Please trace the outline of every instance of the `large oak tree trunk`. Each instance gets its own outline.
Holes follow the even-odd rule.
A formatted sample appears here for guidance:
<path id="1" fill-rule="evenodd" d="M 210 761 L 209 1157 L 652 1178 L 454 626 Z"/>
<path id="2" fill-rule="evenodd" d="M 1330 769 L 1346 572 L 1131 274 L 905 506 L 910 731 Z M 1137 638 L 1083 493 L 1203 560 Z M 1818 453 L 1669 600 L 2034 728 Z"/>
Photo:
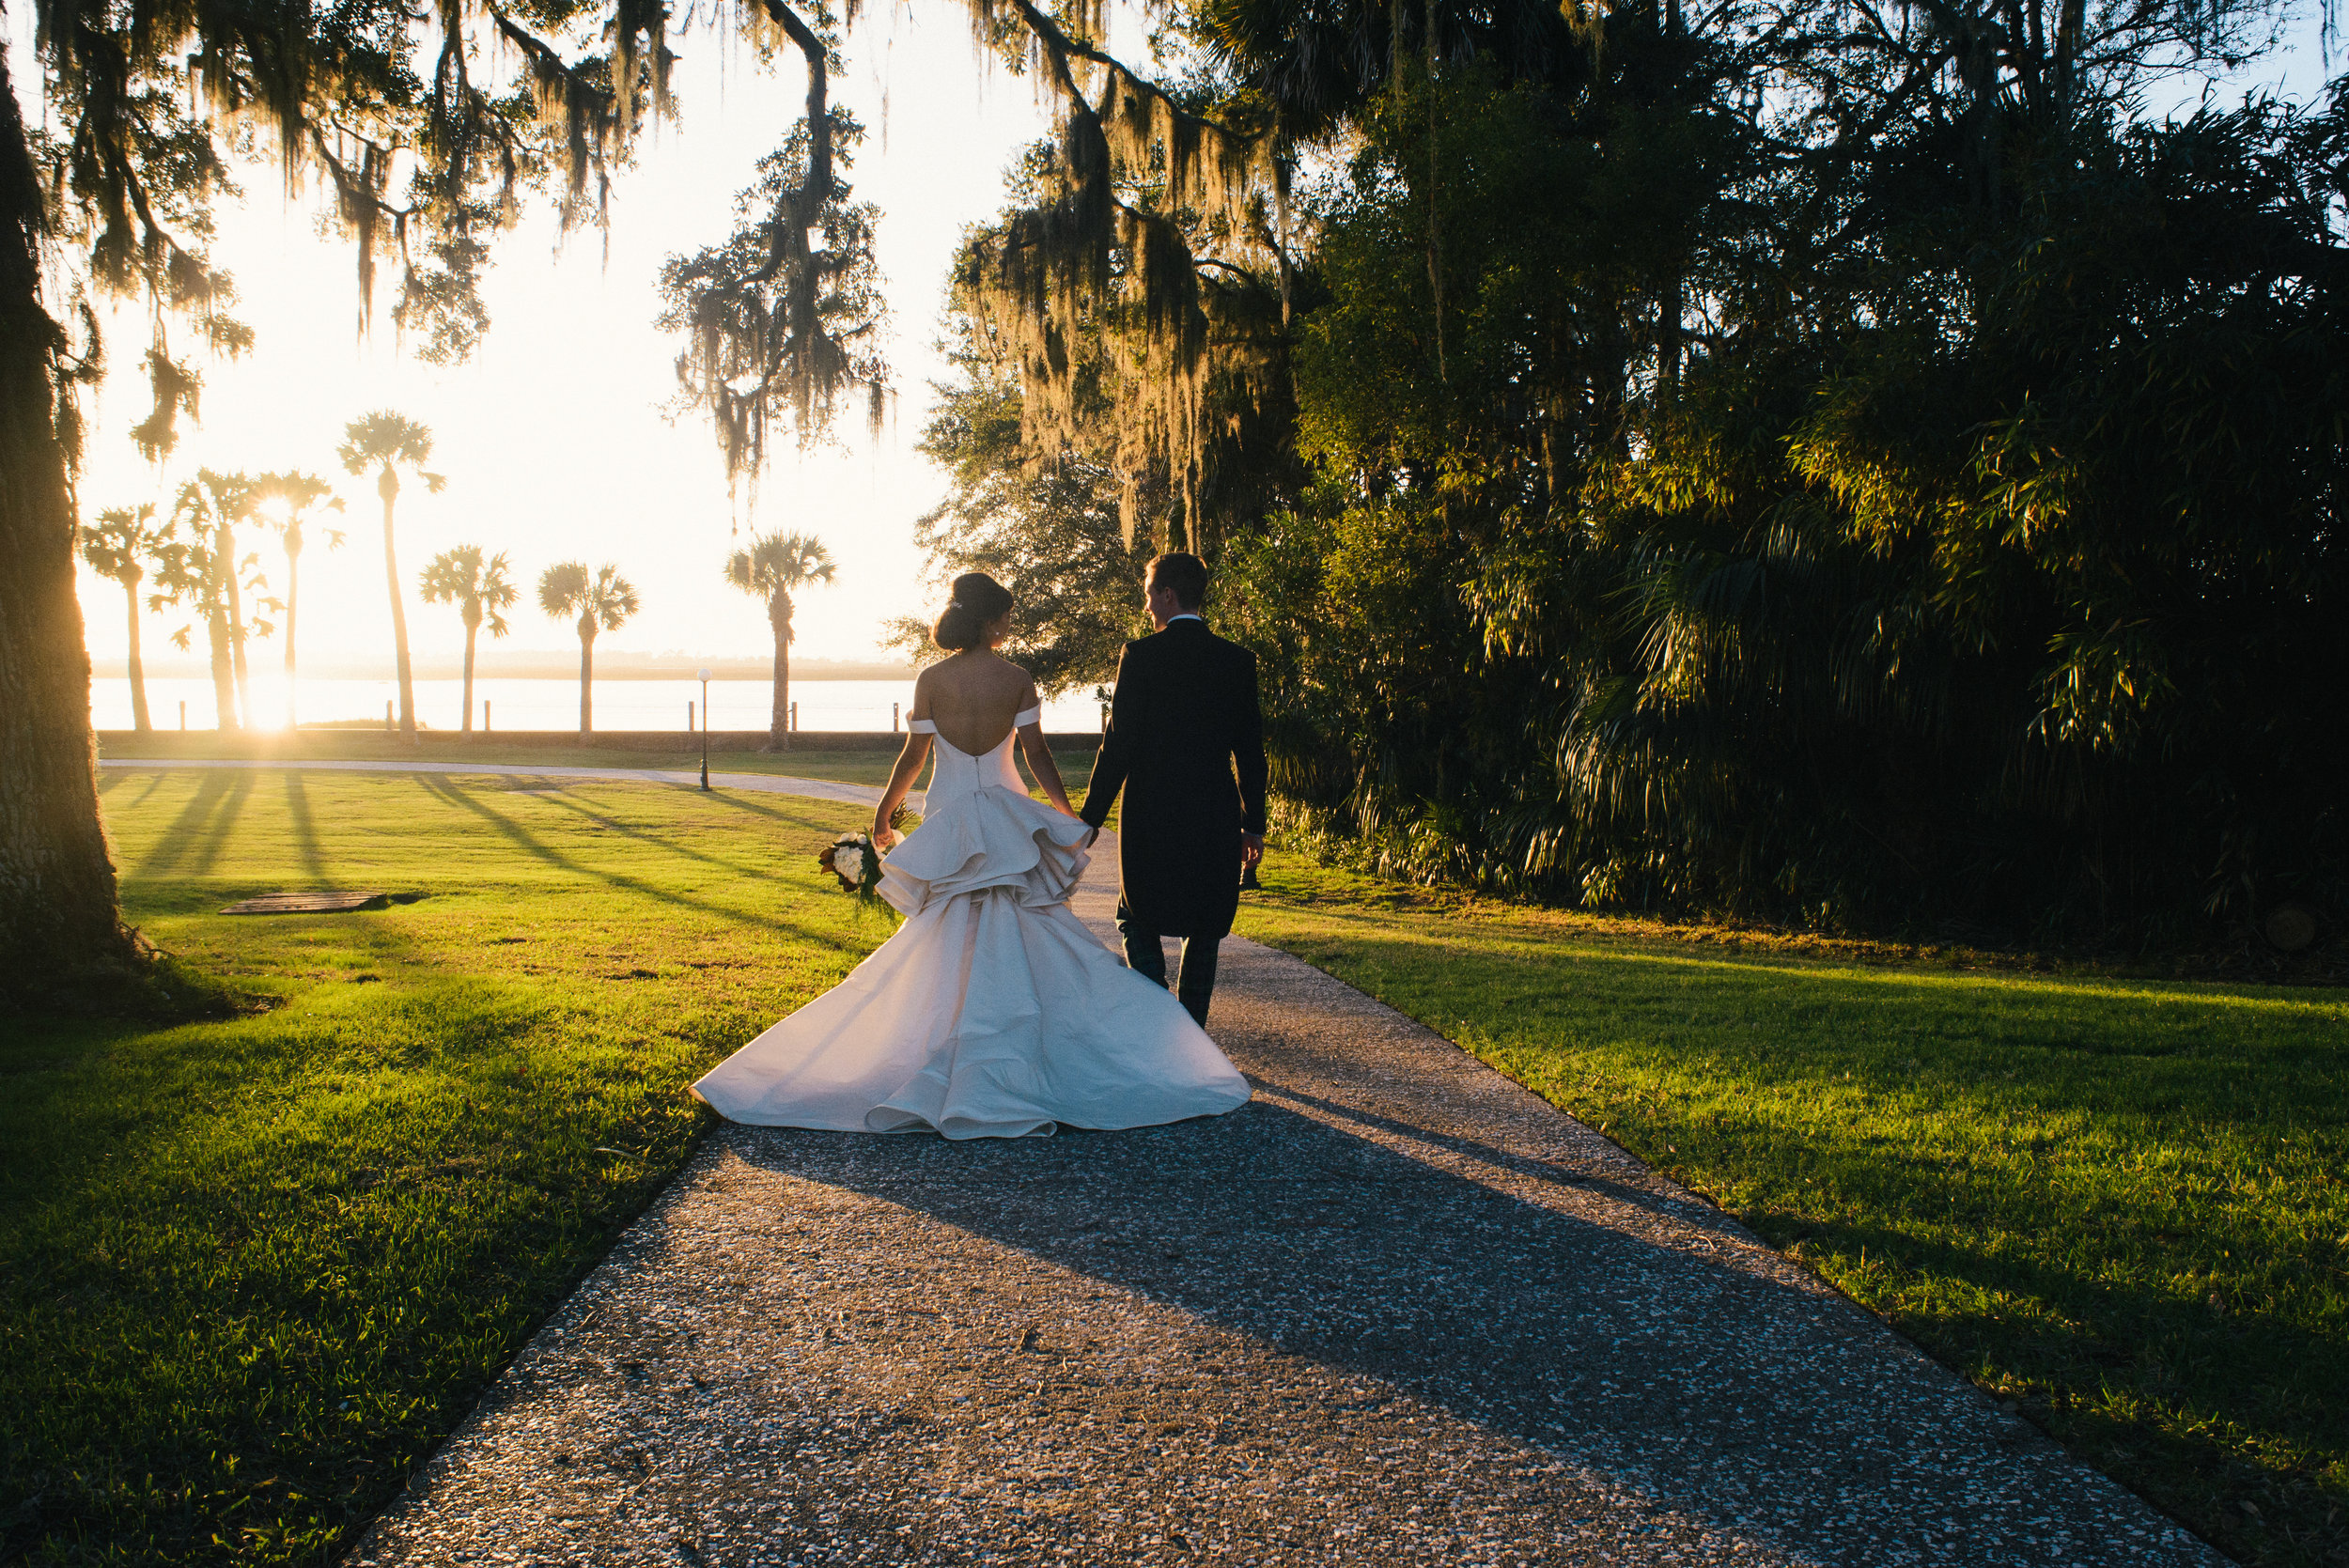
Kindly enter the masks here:
<path id="1" fill-rule="evenodd" d="M 119 918 L 116 875 L 101 818 L 89 712 L 90 669 L 75 583 L 74 519 L 70 505 L 64 450 L 56 438 L 49 356 L 60 334 L 39 301 L 37 244 L 43 205 L 5 53 L 0 51 L 0 995 L 23 995 L 92 970 L 125 968 L 136 959 L 140 945 Z"/>
<path id="2" fill-rule="evenodd" d="M 138 591 L 141 578 L 133 574 L 125 583 L 129 603 L 128 638 L 128 671 L 132 703 L 134 730 L 141 734 L 150 733 L 152 727 L 144 682 Z"/>

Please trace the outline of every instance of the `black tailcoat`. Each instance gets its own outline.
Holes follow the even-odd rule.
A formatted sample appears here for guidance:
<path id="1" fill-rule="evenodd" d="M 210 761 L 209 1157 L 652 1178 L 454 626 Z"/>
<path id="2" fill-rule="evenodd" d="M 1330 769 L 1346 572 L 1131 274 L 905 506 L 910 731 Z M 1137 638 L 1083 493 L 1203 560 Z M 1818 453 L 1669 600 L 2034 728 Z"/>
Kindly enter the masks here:
<path id="1" fill-rule="evenodd" d="M 1124 644 L 1111 712 L 1081 815 L 1091 825 L 1101 826 L 1123 786 L 1127 797 L 1120 828 L 1121 907 L 1140 924 L 1167 936 L 1218 938 L 1229 932 L 1237 908 L 1241 835 L 1265 831 L 1267 773 L 1255 655 L 1214 634 L 1198 619 L 1178 619 L 1156 634 Z"/>

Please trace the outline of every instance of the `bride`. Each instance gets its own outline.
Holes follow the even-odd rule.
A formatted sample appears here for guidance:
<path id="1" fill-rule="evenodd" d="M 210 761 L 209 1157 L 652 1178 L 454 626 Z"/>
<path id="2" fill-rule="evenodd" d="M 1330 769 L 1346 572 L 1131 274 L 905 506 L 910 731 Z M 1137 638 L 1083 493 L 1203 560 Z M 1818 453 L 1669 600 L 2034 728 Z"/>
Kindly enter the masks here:
<path id="1" fill-rule="evenodd" d="M 1027 674 L 993 651 L 1008 635 L 1013 599 L 990 576 L 959 576 L 932 636 L 951 655 L 920 674 L 907 740 L 875 815 L 874 843 L 884 849 L 879 893 L 906 917 L 902 927 L 838 986 L 777 1023 L 694 1084 L 693 1091 L 728 1120 L 752 1125 L 878 1132 L 933 1130 L 951 1139 L 1050 1135 L 1060 1126 L 1121 1129 L 1227 1111 L 1250 1100 L 1249 1085 L 1173 995 L 1124 966 L 1071 912 L 1066 902 L 1085 865 L 1091 830 L 1074 815 L 1040 726 L 1040 697 Z M 887 825 L 926 761 L 936 755 L 921 828 L 900 842 Z M 1012 757 L 1015 741 L 1051 806 L 1031 800 Z"/>

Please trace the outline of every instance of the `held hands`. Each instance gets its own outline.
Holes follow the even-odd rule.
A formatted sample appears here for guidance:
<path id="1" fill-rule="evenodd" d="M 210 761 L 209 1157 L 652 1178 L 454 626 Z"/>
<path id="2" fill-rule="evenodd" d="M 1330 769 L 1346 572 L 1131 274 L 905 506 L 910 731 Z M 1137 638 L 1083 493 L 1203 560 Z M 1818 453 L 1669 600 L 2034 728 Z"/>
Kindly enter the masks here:
<path id="1" fill-rule="evenodd" d="M 1255 867 L 1261 862 L 1264 853 L 1264 837 L 1258 834 L 1242 834 L 1241 863 L 1243 870 Z"/>

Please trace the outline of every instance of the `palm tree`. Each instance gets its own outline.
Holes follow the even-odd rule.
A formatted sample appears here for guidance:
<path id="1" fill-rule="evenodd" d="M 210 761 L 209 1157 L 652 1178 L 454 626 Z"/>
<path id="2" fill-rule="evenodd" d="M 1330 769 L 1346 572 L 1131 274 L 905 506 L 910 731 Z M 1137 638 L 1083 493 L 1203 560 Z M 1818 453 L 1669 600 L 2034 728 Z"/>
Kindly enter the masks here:
<path id="1" fill-rule="evenodd" d="M 400 489 L 399 467 L 412 467 L 431 493 L 443 489 L 445 476 L 421 469 L 432 451 L 432 434 L 427 427 L 388 410 L 378 410 L 349 423 L 338 456 L 349 473 L 360 475 L 371 467 L 378 470 L 377 489 L 382 502 L 384 558 L 396 648 L 396 667 L 401 731 L 412 745 L 416 738 L 412 668 L 396 555 L 394 527 L 395 503 Z"/>
<path id="2" fill-rule="evenodd" d="M 584 737 L 591 734 L 592 647 L 599 630 L 615 629 L 638 610 L 637 593 L 611 563 L 600 567 L 592 577 L 583 563 L 567 562 L 548 567 L 538 582 L 538 600 L 546 614 L 558 619 L 574 613 L 582 646 L 580 711 L 580 735 Z"/>
<path id="3" fill-rule="evenodd" d="M 145 563 L 168 546 L 176 532 L 168 520 L 159 528 L 153 526 L 155 505 L 144 504 L 135 508 L 117 507 L 101 512 L 95 523 L 81 531 L 81 549 L 85 561 L 101 575 L 124 586 L 128 599 L 128 666 L 135 731 L 144 734 L 152 730 L 143 675 L 139 588 L 146 572 Z"/>
<path id="4" fill-rule="evenodd" d="M 155 592 L 148 597 L 148 609 L 159 612 L 170 605 L 186 603 L 207 629 L 211 675 L 215 691 L 216 727 L 225 732 L 239 729 L 231 648 L 231 632 L 223 581 L 226 573 L 213 535 L 198 528 L 186 537 L 168 537 L 156 549 Z M 183 650 L 191 646 L 192 627 L 184 626 L 172 632 L 171 643 Z"/>
<path id="5" fill-rule="evenodd" d="M 289 733 L 296 728 L 296 629 L 298 607 L 298 565 L 305 542 L 303 526 L 304 512 L 321 501 L 338 512 L 344 508 L 342 498 L 333 495 L 331 486 L 315 475 L 290 471 L 262 474 L 256 483 L 259 516 L 278 532 L 288 565 L 284 656 L 287 684 L 287 728 Z M 339 548 L 345 537 L 339 529 L 326 532 L 329 549 Z"/>
<path id="6" fill-rule="evenodd" d="M 257 483 L 244 473 L 225 474 L 203 467 L 179 489 L 174 519 L 186 518 L 194 533 L 210 535 L 204 608 L 226 634 L 224 652 L 233 671 L 234 713 L 238 724 L 249 729 L 253 723 L 245 644 L 249 634 L 267 635 L 271 627 L 257 619 L 249 629 L 243 618 L 241 587 L 264 588 L 267 582 L 257 569 L 257 552 L 239 559 L 234 528 L 254 517 L 259 499 Z M 249 582 L 241 581 L 249 568 L 253 572 Z"/>
<path id="7" fill-rule="evenodd" d="M 792 639 L 793 590 L 834 581 L 836 569 L 825 546 L 811 535 L 754 536 L 749 547 L 733 551 L 723 567 L 728 582 L 766 602 L 774 639 L 770 740 L 773 749 L 788 750 L 788 649 Z"/>
<path id="8" fill-rule="evenodd" d="M 459 605 L 465 629 L 462 732 L 469 734 L 477 633 L 485 622 L 493 637 L 504 637 L 509 629 L 500 612 L 515 603 L 517 591 L 507 576 L 508 562 L 503 551 L 485 561 L 479 546 L 467 545 L 449 550 L 433 558 L 419 578 L 421 597 L 428 602 L 450 602 Z"/>

